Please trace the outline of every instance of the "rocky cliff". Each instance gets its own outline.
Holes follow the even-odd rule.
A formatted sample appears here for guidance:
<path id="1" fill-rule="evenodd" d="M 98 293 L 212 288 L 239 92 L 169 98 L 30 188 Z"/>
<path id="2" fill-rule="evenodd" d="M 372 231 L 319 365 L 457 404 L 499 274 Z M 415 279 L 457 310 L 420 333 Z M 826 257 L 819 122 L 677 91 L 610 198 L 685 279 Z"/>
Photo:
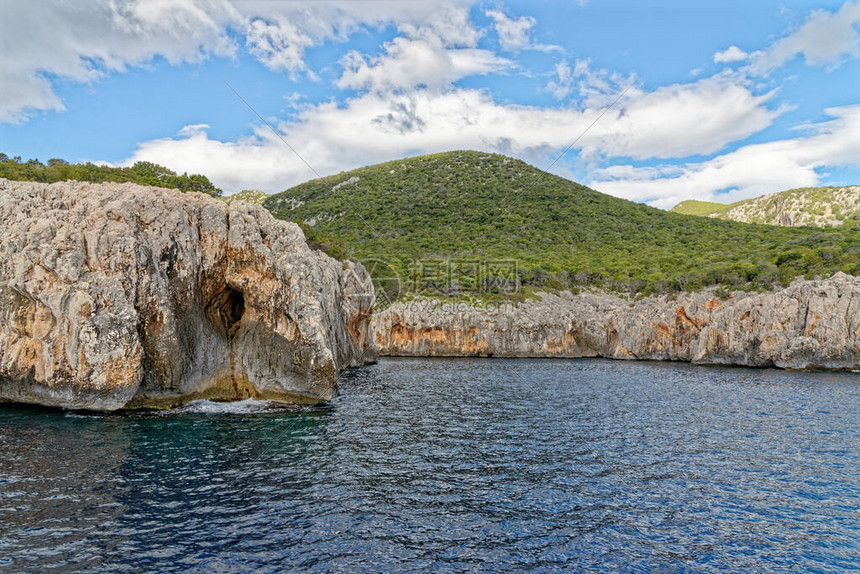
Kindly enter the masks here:
<path id="1" fill-rule="evenodd" d="M 373 331 L 381 354 L 407 356 L 595 357 L 690 361 L 696 363 L 791 368 L 860 369 L 860 278 L 839 273 L 829 279 L 812 281 L 799 280 L 779 291 L 757 294 L 736 293 L 725 300 L 710 294 L 683 294 L 676 297 L 652 297 L 634 301 L 608 295 L 588 294 L 541 294 L 541 300 L 483 309 L 465 305 L 451 304 L 433 307 L 424 301 L 398 303 L 373 316 Z"/>
<path id="2" fill-rule="evenodd" d="M 849 186 L 845 187 L 829 187 L 801 188 L 767 195 L 730 204 L 723 204 L 691 200 L 680 203 L 671 210 L 675 212 L 741 222 L 785 226 L 814 226 L 821 227 L 841 225 L 848 219 L 860 213 L 860 186 Z"/>
<path id="3" fill-rule="evenodd" d="M 360 265 L 341 263 L 308 248 L 298 225 L 273 219 L 262 207 L 240 202 L 229 205 L 207 196 L 127 184 L 90 184 L 71 182 L 48 184 L 0 181 L 0 400 L 67 407 L 110 410 L 125 407 L 172 406 L 195 398 L 228 399 L 255 397 L 314 403 L 334 397 L 338 370 L 374 360 L 375 354 L 369 324 L 373 300 L 366 271 Z"/>

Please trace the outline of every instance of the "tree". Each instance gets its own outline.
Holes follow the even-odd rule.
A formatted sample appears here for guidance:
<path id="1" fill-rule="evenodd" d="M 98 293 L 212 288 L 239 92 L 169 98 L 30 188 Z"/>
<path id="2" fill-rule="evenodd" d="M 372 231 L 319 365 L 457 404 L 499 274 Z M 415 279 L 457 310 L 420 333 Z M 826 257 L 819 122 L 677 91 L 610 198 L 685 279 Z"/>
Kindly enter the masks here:
<path id="1" fill-rule="evenodd" d="M 176 173 L 169 169 L 160 165 L 146 161 L 138 161 L 130 168 L 136 176 L 135 182 L 143 184 L 157 186 L 164 185 L 170 177 L 176 177 Z"/>

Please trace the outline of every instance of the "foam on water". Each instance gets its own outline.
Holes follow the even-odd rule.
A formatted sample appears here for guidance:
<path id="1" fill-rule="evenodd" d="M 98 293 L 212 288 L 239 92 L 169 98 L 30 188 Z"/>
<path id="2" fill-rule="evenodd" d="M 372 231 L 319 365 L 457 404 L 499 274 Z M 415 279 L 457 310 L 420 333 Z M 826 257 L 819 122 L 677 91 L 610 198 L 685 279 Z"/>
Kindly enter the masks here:
<path id="1" fill-rule="evenodd" d="M 293 408 L 294 406 L 286 403 L 268 400 L 264 400 L 246 399 L 246 400 L 226 402 L 218 402 L 207 400 L 199 400 L 193 401 L 170 411 L 165 411 L 166 414 L 171 413 L 224 414 L 251 414 L 264 412 L 268 412 Z"/>

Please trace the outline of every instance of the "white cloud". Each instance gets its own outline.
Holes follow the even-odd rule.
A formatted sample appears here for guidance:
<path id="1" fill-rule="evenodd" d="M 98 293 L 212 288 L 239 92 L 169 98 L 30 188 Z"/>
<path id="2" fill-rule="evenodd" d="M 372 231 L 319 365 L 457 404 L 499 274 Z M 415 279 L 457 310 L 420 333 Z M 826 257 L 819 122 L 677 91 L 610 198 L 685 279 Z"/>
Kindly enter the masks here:
<path id="1" fill-rule="evenodd" d="M 309 180 L 315 176 L 270 132 L 260 129 L 255 136 L 241 139 L 235 142 L 223 142 L 210 139 L 205 130 L 182 128 L 179 139 L 165 138 L 148 141 L 140 145 L 133 156 L 125 163 L 129 165 L 137 161 L 152 161 L 184 172 L 205 174 L 218 186 L 230 191 L 238 191 L 242 189 L 283 190 L 282 182 L 288 174 L 301 174 L 301 180 Z"/>
<path id="2" fill-rule="evenodd" d="M 500 44 L 504 50 L 513 51 L 519 50 L 528 46 L 530 42 L 529 37 L 530 31 L 536 23 L 535 18 L 528 16 L 524 16 L 515 19 L 507 16 L 505 13 L 499 10 L 487 10 L 485 14 L 494 21 L 494 26 L 498 35 Z"/>
<path id="3" fill-rule="evenodd" d="M 453 6 L 442 10 L 420 25 L 407 24 L 400 27 L 402 34 L 384 45 L 384 53 L 374 57 L 368 57 L 356 51 L 351 51 L 341 61 L 344 70 L 336 85 L 341 89 L 348 88 L 379 91 L 412 89 L 418 87 L 437 90 L 446 88 L 461 78 L 502 71 L 513 63 L 490 51 L 475 48 L 480 35 L 470 21 L 467 10 Z"/>
<path id="4" fill-rule="evenodd" d="M 602 154 L 612 156 L 629 156 L 636 159 L 685 157 L 689 155 L 716 153 L 729 143 L 743 139 L 766 128 L 783 111 L 770 109 L 766 105 L 773 94 L 755 95 L 734 75 L 719 75 L 692 83 L 663 86 L 649 93 L 634 87 L 627 94 L 605 118 L 593 128 L 586 137 L 585 143 L 595 146 Z"/>
<path id="5" fill-rule="evenodd" d="M 405 37 L 412 39 L 432 39 L 440 41 L 443 45 L 453 47 L 475 47 L 481 36 L 481 32 L 475 28 L 470 19 L 466 2 L 450 2 L 437 3 L 427 2 L 423 4 L 425 10 L 429 8 L 430 12 L 425 14 L 423 18 L 408 20 L 398 20 L 398 28 Z"/>
<path id="6" fill-rule="evenodd" d="M 4 88 L 0 106 L 0 122 L 22 122 L 36 110 L 63 110 L 63 104 L 54 92 L 48 75 L 79 82 L 92 82 L 107 73 L 148 64 L 155 56 L 163 56 L 169 63 L 198 62 L 213 56 L 233 57 L 239 47 L 234 39 L 234 32 L 242 33 L 244 47 L 270 69 L 309 74 L 304 59 L 306 49 L 332 39 L 345 40 L 348 35 L 364 26 L 394 25 L 406 35 L 429 30 L 448 45 L 474 47 L 480 34 L 469 22 L 466 7 L 476 0 L 443 0 L 431 3 L 415 0 L 376 2 L 369 0 L 337 0 L 314 3 L 223 0 L 104 0 L 97 2 L 68 2 L 57 0 L 41 0 L 37 2 L 4 2 L 0 19 L 0 79 Z"/>
<path id="7" fill-rule="evenodd" d="M 0 123 L 19 123 L 25 121 L 27 117 L 26 110 L 31 109 L 59 111 L 64 111 L 65 107 L 60 99 L 54 92 L 50 81 L 44 78 L 41 73 L 35 72 L 10 64 L 0 65 L 0 84 L 3 88 L 3 94 L 0 100 Z"/>
<path id="8" fill-rule="evenodd" d="M 248 51 L 269 68 L 276 71 L 282 70 L 292 72 L 307 70 L 304 60 L 304 53 L 306 49 L 314 44 L 314 40 L 302 31 L 293 23 L 285 19 L 279 19 L 273 23 L 261 18 L 253 18 L 247 25 L 245 38 Z"/>
<path id="9" fill-rule="evenodd" d="M 101 3 L 79 2 L 4 2 L 0 26 L 1 49 L 0 54 L 0 75 L 4 88 L 0 106 L 0 122 L 20 122 L 27 118 L 28 110 L 60 110 L 64 107 L 44 75 L 49 74 L 77 81 L 91 81 L 110 71 L 123 71 L 129 66 L 145 64 L 158 53 L 171 63 L 198 61 L 211 55 L 231 56 L 235 51 L 235 45 L 226 33 L 225 24 L 236 16 L 230 4 L 215 0 L 198 3 L 188 0 L 173 1 L 141 1 Z"/>
<path id="10" fill-rule="evenodd" d="M 633 75 L 625 77 L 618 73 L 605 70 L 592 70 L 589 60 L 577 59 L 572 69 L 566 59 L 562 59 L 554 67 L 555 77 L 547 83 L 547 90 L 558 99 L 565 99 L 572 93 L 577 92 L 586 106 L 599 107 L 607 105 L 616 98 L 618 93 L 624 90 L 624 86 L 631 86 L 636 83 L 636 79 Z"/>
<path id="11" fill-rule="evenodd" d="M 548 82 L 547 89 L 556 98 L 560 100 L 565 99 L 572 91 L 572 85 L 574 77 L 574 73 L 567 61 L 568 60 L 560 60 L 554 67 L 556 78 Z"/>
<path id="12" fill-rule="evenodd" d="M 860 24 L 860 1 L 848 1 L 836 12 L 817 10 L 811 13 L 804 24 L 792 33 L 775 42 L 765 50 L 755 52 L 750 55 L 751 63 L 749 67 L 750 74 L 765 75 L 780 67 L 799 55 L 803 55 L 806 63 L 810 65 L 837 65 L 846 58 L 860 56 L 860 34 L 857 29 Z"/>
<path id="13" fill-rule="evenodd" d="M 590 184 L 601 191 L 636 201 L 647 201 L 656 207 L 669 208 L 686 199 L 696 199 L 726 203 L 792 188 L 817 185 L 821 182 L 818 170 L 830 166 L 860 166 L 860 104 L 828 109 L 827 113 L 832 119 L 822 123 L 803 126 L 811 135 L 742 147 L 737 150 L 706 161 L 675 166 L 653 167 L 616 166 L 601 170 Z"/>
<path id="14" fill-rule="evenodd" d="M 394 23 L 404 37 L 415 40 L 431 39 L 448 46 L 475 47 L 480 35 L 470 22 L 467 7 L 474 0 L 443 0 L 434 4 L 413 0 L 380 3 L 367 0 L 341 1 L 307 3 L 253 1 L 236 3 L 236 7 L 247 19 L 245 30 L 246 44 L 250 52 L 271 69 L 295 72 L 308 71 L 304 59 L 306 49 L 330 39 L 345 41 L 349 36 L 363 26 L 378 27 Z"/>
<path id="15" fill-rule="evenodd" d="M 205 131 L 211 127 L 207 124 L 191 124 L 183 127 L 178 133 L 181 136 L 191 136 Z"/>
<path id="16" fill-rule="evenodd" d="M 748 54 L 736 46 L 733 45 L 724 51 L 715 53 L 713 59 L 715 63 L 731 63 L 745 60 L 750 56 Z"/>
<path id="17" fill-rule="evenodd" d="M 343 61 L 344 73 L 337 83 L 340 88 L 370 89 L 375 90 L 408 89 L 421 85 L 434 89 L 443 88 L 464 77 L 500 71 L 509 66 L 510 61 L 497 57 L 490 51 L 471 48 L 446 48 L 439 39 L 433 38 L 413 40 L 399 37 L 386 44 L 384 55 L 369 59 L 354 51 L 349 53 Z"/>
<path id="18" fill-rule="evenodd" d="M 485 15 L 493 20 L 501 48 L 506 51 L 534 50 L 546 52 L 563 52 L 562 48 L 556 45 L 535 43 L 531 42 L 530 33 L 537 22 L 535 18 L 530 16 L 522 16 L 518 18 L 512 18 L 500 10 L 486 10 Z"/>
<path id="19" fill-rule="evenodd" d="M 498 104 L 484 91 L 450 88 L 441 90 L 387 91 L 372 90 L 343 103 L 331 102 L 301 108 L 295 120 L 275 126 L 285 138 L 320 173 L 331 173 L 407 155 L 455 149 L 480 149 L 513 155 L 534 161 L 569 145 L 600 113 L 603 106 L 552 108 Z M 778 112 L 767 109 L 767 96 L 754 96 L 748 89 L 723 76 L 646 92 L 636 87 L 581 140 L 577 147 L 587 157 L 627 155 L 638 158 L 682 156 L 713 151 L 765 127 Z M 212 140 L 197 125 L 176 137 L 143 142 L 129 162 L 144 159 L 180 169 L 208 174 L 217 185 L 231 191 L 250 187 L 274 192 L 309 179 L 313 174 L 263 125 L 252 137 L 235 142 Z"/>
<path id="20" fill-rule="evenodd" d="M 576 89 L 588 115 L 594 117 L 614 101 L 625 88 L 628 92 L 583 139 L 585 156 L 628 156 L 638 159 L 683 157 L 688 155 L 716 153 L 729 143 L 743 139 L 769 126 L 783 110 L 767 107 L 773 93 L 754 95 L 742 75 L 726 72 L 690 83 L 663 86 L 649 92 L 638 87 L 635 76 L 626 77 L 614 72 L 592 69 L 587 60 L 578 60 L 572 70 L 565 60 L 556 65 L 556 78 L 548 83 L 547 89 L 561 100 Z"/>
<path id="21" fill-rule="evenodd" d="M 576 60 L 573 70 L 566 79 L 567 85 L 571 88 L 575 85 L 579 96 L 586 107 L 602 108 L 610 104 L 625 88 L 634 86 L 638 81 L 635 75 L 625 76 L 617 72 L 601 69 L 592 69 L 590 60 Z M 561 74 L 558 81 L 562 81 Z"/>

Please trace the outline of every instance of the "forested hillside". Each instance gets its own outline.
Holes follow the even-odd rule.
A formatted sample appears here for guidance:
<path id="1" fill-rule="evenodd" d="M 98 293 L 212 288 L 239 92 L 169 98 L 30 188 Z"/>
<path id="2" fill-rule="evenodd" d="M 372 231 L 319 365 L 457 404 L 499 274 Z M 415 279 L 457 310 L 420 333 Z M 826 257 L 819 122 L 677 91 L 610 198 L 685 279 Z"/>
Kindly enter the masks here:
<path id="1" fill-rule="evenodd" d="M 671 213 L 603 194 L 563 178 L 545 173 L 519 160 L 488 153 L 460 151 L 411 158 L 370 166 L 307 182 L 267 199 L 263 205 L 279 217 L 301 221 L 310 239 L 337 256 L 351 256 L 370 264 L 378 275 L 394 275 L 402 288 L 462 288 L 475 278 L 494 279 L 476 272 L 471 263 L 489 269 L 492 262 L 514 261 L 520 284 L 537 288 L 572 288 L 590 286 L 637 293 L 667 292 L 716 285 L 746 289 L 769 288 L 801 276 L 829 275 L 838 270 L 860 275 L 860 223 L 855 218 L 839 228 L 822 230 L 756 225 Z M 434 261 L 442 271 L 433 271 Z"/>

